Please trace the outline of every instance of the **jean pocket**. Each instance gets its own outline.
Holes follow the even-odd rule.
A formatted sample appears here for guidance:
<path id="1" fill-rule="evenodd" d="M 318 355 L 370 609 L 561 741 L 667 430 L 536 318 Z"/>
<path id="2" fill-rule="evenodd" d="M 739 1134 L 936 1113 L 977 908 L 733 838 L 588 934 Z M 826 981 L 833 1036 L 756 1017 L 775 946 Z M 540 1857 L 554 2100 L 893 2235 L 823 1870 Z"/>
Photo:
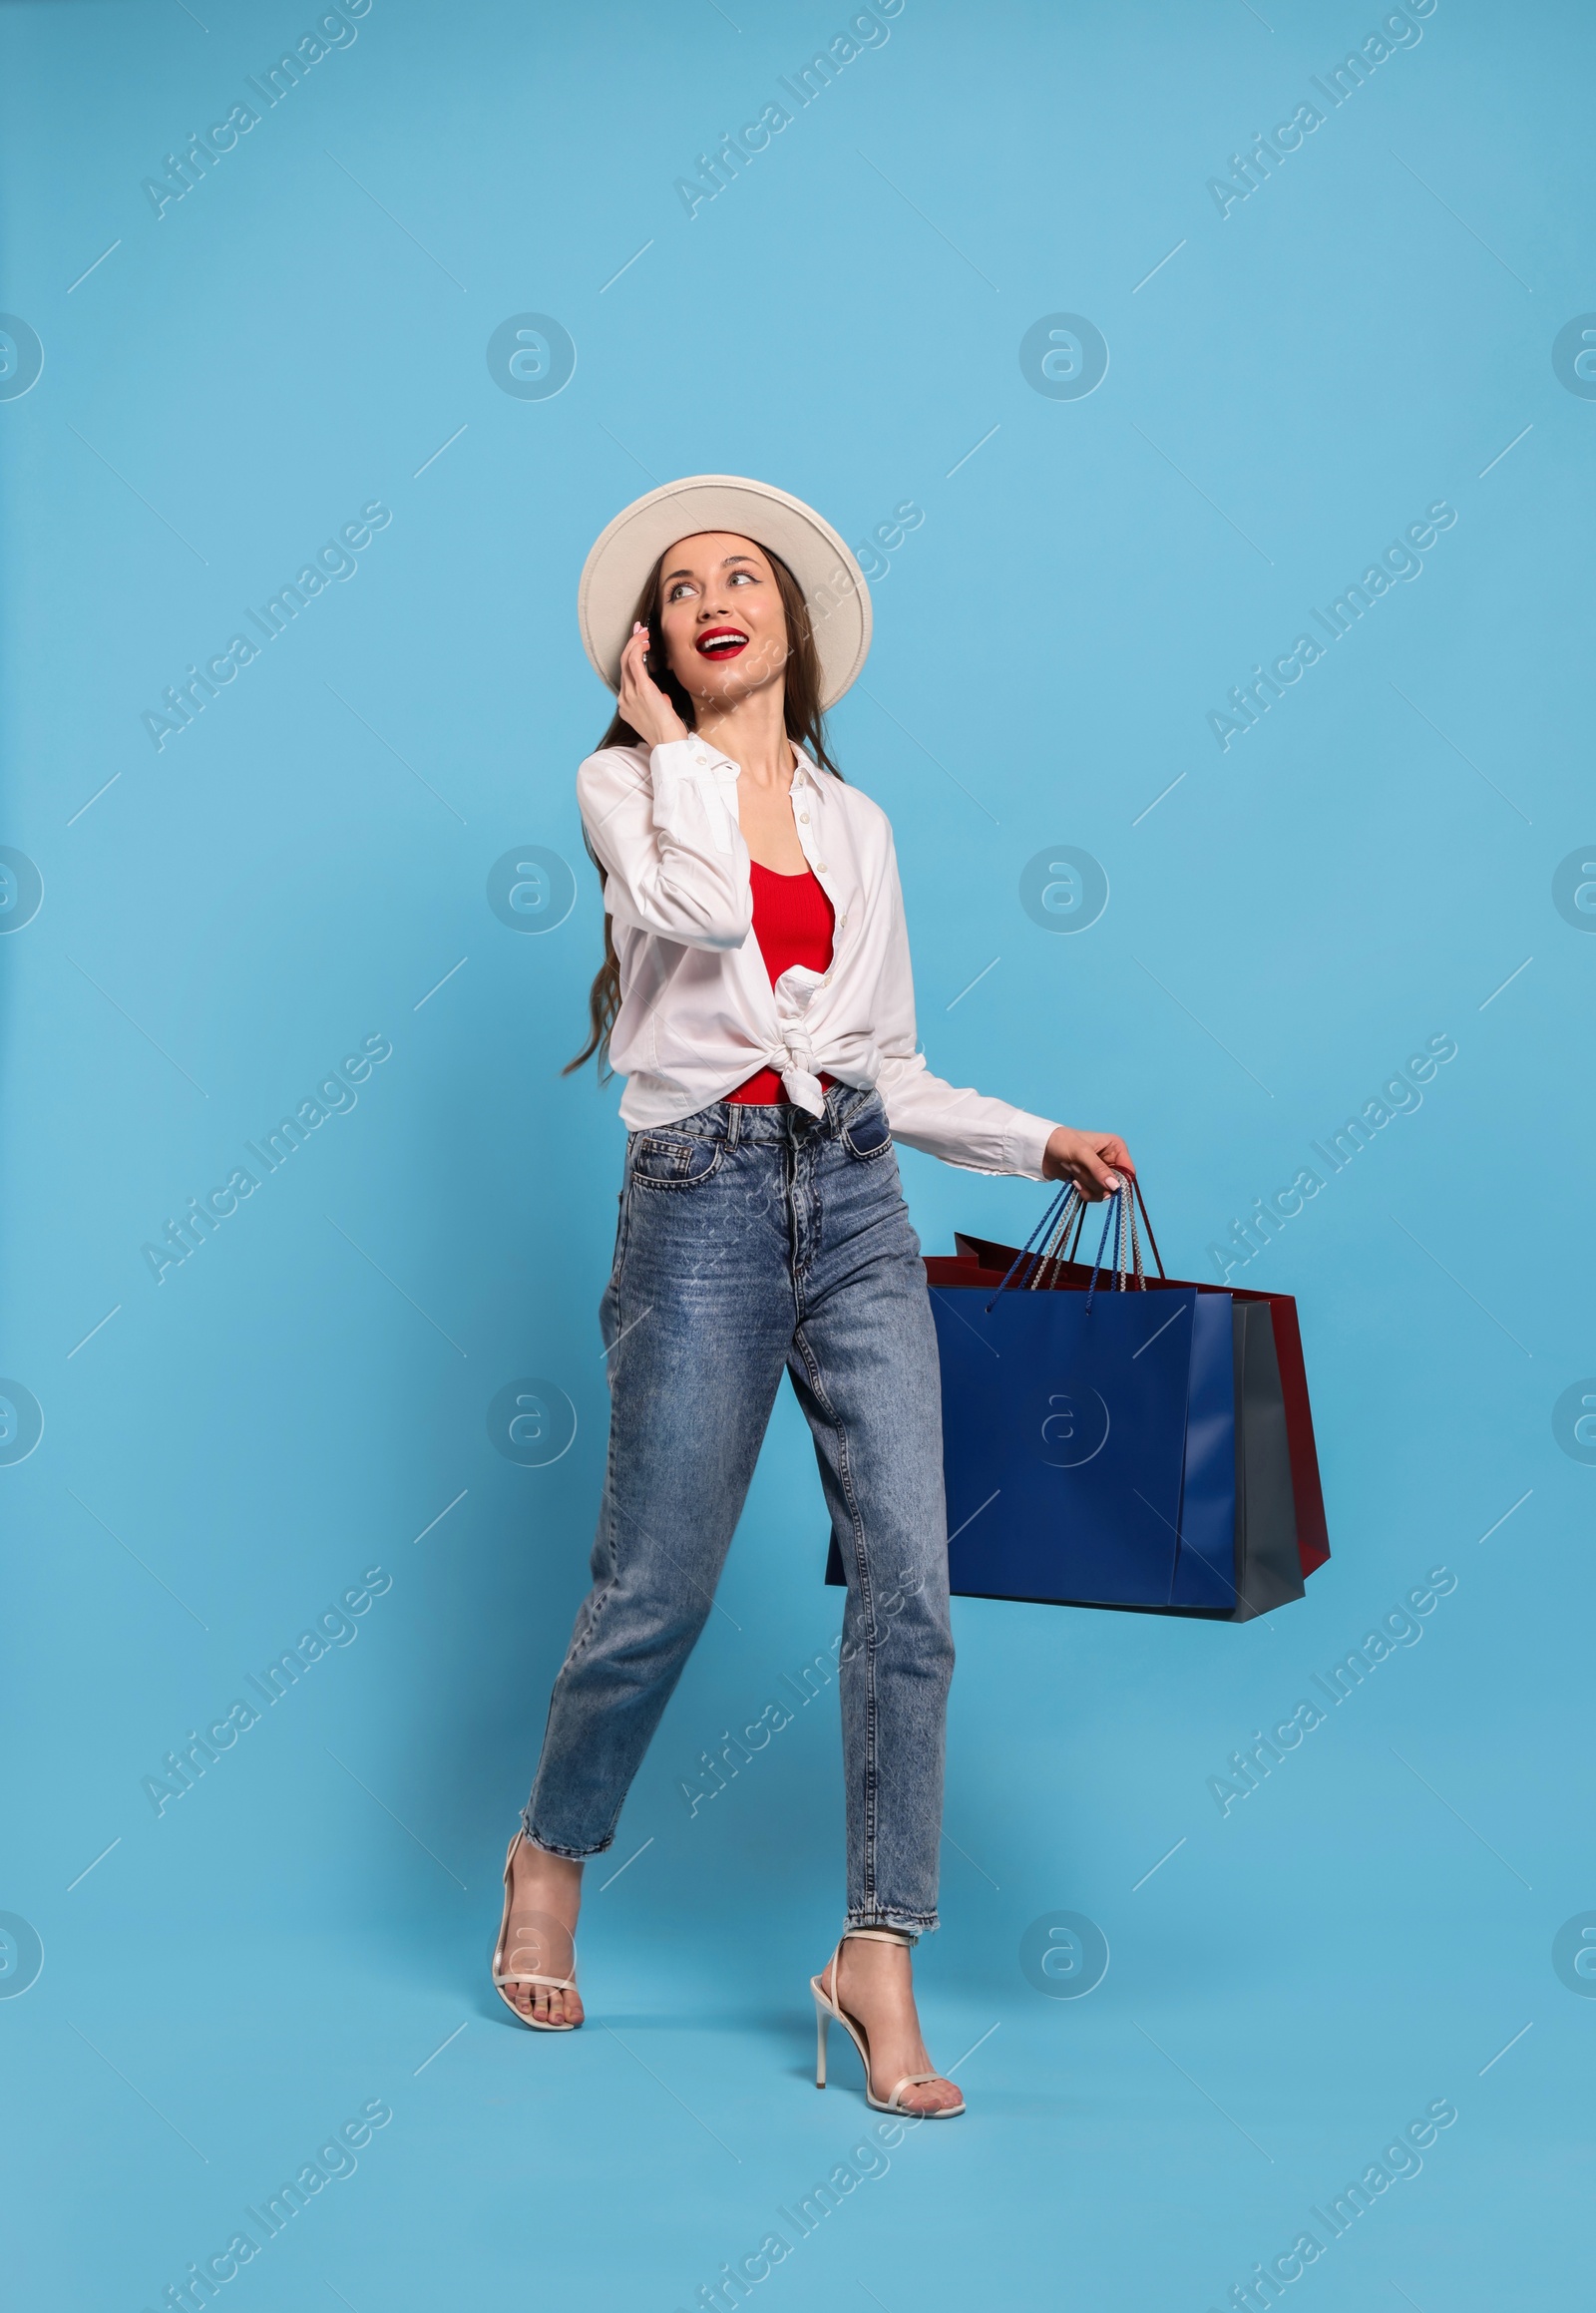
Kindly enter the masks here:
<path id="1" fill-rule="evenodd" d="M 885 1110 L 879 1098 L 873 1098 L 853 1115 L 842 1127 L 842 1139 L 850 1155 L 862 1161 L 878 1159 L 892 1150 L 893 1143 Z"/>
<path id="2" fill-rule="evenodd" d="M 639 1185 L 654 1189 L 677 1190 L 694 1188 L 711 1178 L 719 1168 L 725 1145 L 722 1140 L 655 1133 L 639 1133 L 631 1149 L 630 1176 Z"/>

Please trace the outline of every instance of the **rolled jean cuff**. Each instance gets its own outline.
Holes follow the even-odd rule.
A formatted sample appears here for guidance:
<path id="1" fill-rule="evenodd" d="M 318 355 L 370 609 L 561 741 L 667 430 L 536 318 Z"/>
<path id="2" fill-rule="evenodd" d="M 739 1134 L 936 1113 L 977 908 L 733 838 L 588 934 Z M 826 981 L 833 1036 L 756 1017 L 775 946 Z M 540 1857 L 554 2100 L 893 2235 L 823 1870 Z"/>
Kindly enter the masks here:
<path id="1" fill-rule="evenodd" d="M 522 1816 L 522 1830 L 529 1843 L 541 1850 L 569 1860 L 581 1861 L 604 1851 L 613 1844 L 613 1833 L 591 1847 L 573 1847 L 542 1837 L 531 1825 L 528 1809 Z"/>
<path id="2" fill-rule="evenodd" d="M 915 1913 L 876 1906 L 851 1907 L 846 1916 L 845 1929 L 876 1927 L 894 1929 L 916 1938 L 925 1933 L 936 1932 L 939 1922 L 936 1913 Z"/>

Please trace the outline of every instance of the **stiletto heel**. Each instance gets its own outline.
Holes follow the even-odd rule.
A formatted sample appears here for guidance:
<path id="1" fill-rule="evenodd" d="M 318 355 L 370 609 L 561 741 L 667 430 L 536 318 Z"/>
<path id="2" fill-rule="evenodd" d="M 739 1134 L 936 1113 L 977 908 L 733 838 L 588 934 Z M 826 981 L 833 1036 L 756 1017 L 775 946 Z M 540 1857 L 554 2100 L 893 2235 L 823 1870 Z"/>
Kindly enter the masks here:
<path id="1" fill-rule="evenodd" d="M 956 2105 L 920 2113 L 900 2101 L 903 2088 L 930 2084 L 944 2077 L 932 2072 L 902 2077 L 885 2101 L 876 2095 L 872 2084 L 869 2045 L 862 2025 L 842 2009 L 835 1996 L 842 1943 L 853 1938 L 905 1945 L 913 1940 L 899 1931 L 856 1927 L 845 1931 L 830 1962 L 831 1991 L 826 1990 L 823 1974 L 809 1980 L 817 2010 L 817 2089 L 826 2086 L 826 2045 L 828 2025 L 835 2020 L 854 2044 L 864 2068 L 866 2101 L 870 2109 L 918 2119 L 957 2118 L 967 2111 L 962 2096 Z"/>
<path id="2" fill-rule="evenodd" d="M 558 1978 L 547 1974 L 511 1970 L 505 1966 L 513 1897 L 512 1862 L 522 1832 L 519 1828 L 511 1839 L 507 1851 L 504 1874 L 505 1900 L 500 1928 L 491 1963 L 494 1987 L 517 2020 L 531 2029 L 549 2031 L 569 2031 L 579 2028 L 576 2022 L 554 2022 L 523 2011 L 515 2002 L 507 1988 L 512 1985 L 542 1986 L 554 1990 L 569 1991 L 575 1989 L 575 1975 Z"/>

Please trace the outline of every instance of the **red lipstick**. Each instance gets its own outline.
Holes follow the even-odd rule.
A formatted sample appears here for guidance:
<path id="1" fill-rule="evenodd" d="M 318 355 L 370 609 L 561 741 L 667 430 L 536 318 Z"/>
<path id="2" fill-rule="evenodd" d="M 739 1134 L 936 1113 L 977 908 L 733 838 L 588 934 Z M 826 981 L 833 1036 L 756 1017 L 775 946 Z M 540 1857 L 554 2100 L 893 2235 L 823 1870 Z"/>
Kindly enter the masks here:
<path id="1" fill-rule="evenodd" d="M 749 637 L 745 631 L 732 626 L 722 625 L 706 629 L 695 639 L 695 648 L 700 655 L 717 660 L 727 659 L 738 655 L 747 645 Z"/>

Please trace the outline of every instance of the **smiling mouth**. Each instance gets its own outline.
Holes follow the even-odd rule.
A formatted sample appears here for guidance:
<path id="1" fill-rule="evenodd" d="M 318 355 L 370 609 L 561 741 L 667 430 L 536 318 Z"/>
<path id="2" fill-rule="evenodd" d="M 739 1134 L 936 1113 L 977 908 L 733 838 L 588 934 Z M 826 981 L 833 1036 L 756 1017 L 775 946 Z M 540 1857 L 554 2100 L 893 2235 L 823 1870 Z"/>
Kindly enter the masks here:
<path id="1" fill-rule="evenodd" d="M 721 627 L 707 630 L 697 638 L 695 647 L 698 654 L 708 659 L 721 660 L 733 657 L 741 652 L 747 645 L 749 638 L 745 631 L 731 627 Z"/>

